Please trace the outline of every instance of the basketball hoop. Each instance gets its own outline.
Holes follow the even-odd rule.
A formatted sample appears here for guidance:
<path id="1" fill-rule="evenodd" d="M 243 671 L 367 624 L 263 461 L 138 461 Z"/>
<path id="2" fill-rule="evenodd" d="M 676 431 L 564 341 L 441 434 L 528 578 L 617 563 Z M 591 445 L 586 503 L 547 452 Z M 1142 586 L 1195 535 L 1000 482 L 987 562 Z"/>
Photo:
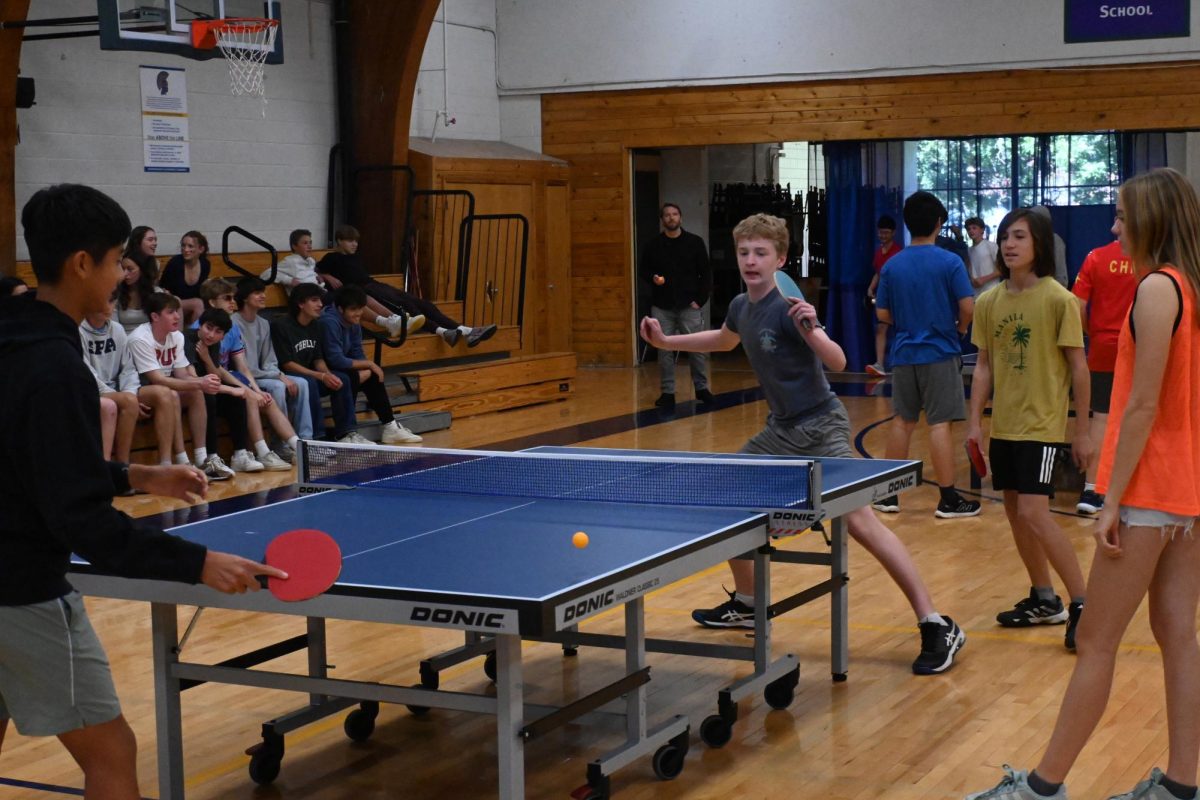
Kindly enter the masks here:
<path id="1" fill-rule="evenodd" d="M 234 95 L 258 95 L 266 105 L 264 77 L 264 67 L 267 57 L 273 52 L 278 31 L 279 21 L 272 19 L 238 18 L 210 20 L 193 20 L 192 25 L 192 44 L 197 49 L 219 48 L 229 65 L 231 90 Z"/>

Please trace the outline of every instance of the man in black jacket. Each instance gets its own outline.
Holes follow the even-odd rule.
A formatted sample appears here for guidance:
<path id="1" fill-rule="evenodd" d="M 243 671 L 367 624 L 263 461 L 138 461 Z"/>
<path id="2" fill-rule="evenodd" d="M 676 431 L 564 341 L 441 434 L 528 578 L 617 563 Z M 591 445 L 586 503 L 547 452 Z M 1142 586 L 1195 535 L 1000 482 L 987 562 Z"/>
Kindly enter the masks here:
<path id="1" fill-rule="evenodd" d="M 122 576 L 204 583 L 223 592 L 242 592 L 259 588 L 255 575 L 287 576 L 278 570 L 232 555 L 214 552 L 133 520 L 111 506 L 113 496 L 132 487 L 187 500 L 208 490 L 204 474 L 190 465 L 152 467 L 106 462 L 102 457 L 98 400 L 93 379 L 83 361 L 77 325 L 85 315 L 103 310 L 121 277 L 120 256 L 131 226 L 127 215 L 112 199 L 88 186 L 60 185 L 38 191 L 23 208 L 22 224 L 38 286 L 37 298 L 0 298 L 0 420 L 0 540 L 0 744 L 11 717 L 23 735 L 57 735 L 84 771 L 87 797 L 137 798 L 136 741 L 120 710 L 106 657 L 89 622 L 80 597 L 65 578 L 72 551 L 101 569 Z"/>
<path id="2" fill-rule="evenodd" d="M 704 329 L 702 306 L 708 301 L 712 286 L 712 271 L 706 246 L 701 238 L 682 229 L 680 208 L 672 203 L 665 203 L 659 216 L 664 231 L 647 244 L 643 251 L 639 265 L 640 281 L 651 297 L 651 314 L 660 324 L 665 335 L 695 333 Z M 661 397 L 654 404 L 670 411 L 675 406 L 675 372 L 676 354 L 672 351 L 659 351 Z M 708 387 L 707 354 L 689 353 L 688 357 L 696 398 L 702 403 L 711 403 L 714 397 Z"/>

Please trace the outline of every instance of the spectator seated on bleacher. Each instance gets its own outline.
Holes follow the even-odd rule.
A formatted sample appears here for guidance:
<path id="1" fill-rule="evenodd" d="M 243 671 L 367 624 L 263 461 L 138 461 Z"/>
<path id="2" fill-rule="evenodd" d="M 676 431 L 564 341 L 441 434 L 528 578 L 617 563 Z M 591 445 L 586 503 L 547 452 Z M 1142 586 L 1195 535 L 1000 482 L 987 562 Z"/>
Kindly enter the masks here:
<path id="1" fill-rule="evenodd" d="M 235 296 L 237 311 L 232 318 L 238 327 L 245 346 L 245 357 L 248 370 L 246 377 L 252 378 L 257 385 L 269 393 L 278 407 L 286 410 L 299 438 L 310 439 L 314 436 L 309 404 L 307 382 L 295 382 L 280 370 L 272 342 L 269 323 L 260 313 L 266 306 L 265 284 L 257 278 L 247 277 L 238 281 Z M 295 441 L 285 441 L 276 451 L 287 463 L 293 463 Z"/>
<path id="2" fill-rule="evenodd" d="M 208 258 L 208 241 L 202 232 L 192 230 L 182 235 L 180 243 L 180 254 L 173 256 L 163 268 L 159 284 L 162 288 L 180 298 L 184 314 L 184 327 L 191 326 L 204 310 L 205 306 L 199 292 L 202 285 L 209 279 L 211 268 Z"/>
<path id="3" fill-rule="evenodd" d="M 308 391 L 315 435 L 321 436 L 325 429 L 321 396 L 330 396 L 334 422 L 334 439 L 342 439 L 352 431 L 355 422 L 354 401 L 348 377 L 340 376 L 332 371 L 325 360 L 319 319 L 322 313 L 324 292 L 314 284 L 301 284 L 294 289 L 289 297 L 288 315 L 275 317 L 271 322 L 271 334 L 277 357 L 284 372 L 294 378 L 308 383 Z"/>
<path id="4" fill-rule="evenodd" d="M 384 444 L 407 444 L 421 442 L 422 438 L 398 423 L 394 417 L 384 382 L 384 373 L 379 365 L 366 358 L 362 343 L 362 330 L 360 322 L 366 306 L 366 293 L 358 286 L 345 286 L 333 293 L 331 304 L 324 308 L 320 318 L 321 344 L 327 364 L 342 381 L 350 386 L 350 394 L 353 399 L 362 391 L 371 410 L 376 414 L 383 426 L 381 439 Z M 353 443 L 371 443 L 355 431 L 350 431 L 341 441 Z"/>
<path id="5" fill-rule="evenodd" d="M 116 317 L 127 333 L 131 333 L 137 327 L 149 321 L 148 315 L 144 309 L 147 298 L 154 293 L 164 291 L 157 286 L 158 266 L 155 256 L 146 253 L 146 238 L 137 240 L 131 235 L 122 258 L 123 278 L 118 287 L 118 296 Z M 144 229 L 138 228 L 135 232 Z"/>
<path id="6" fill-rule="evenodd" d="M 95 378 L 101 401 L 102 439 L 105 459 L 129 463 L 136 425 L 143 411 L 138 399 L 139 377 L 127 350 L 126 334 L 123 327 L 112 322 L 115 299 L 106 312 L 87 315 L 79 326 L 84 361 Z"/>
<path id="7" fill-rule="evenodd" d="M 289 241 L 292 253 L 279 262 L 276 269 L 275 282 L 282 285 L 289 294 L 296 287 L 303 284 L 314 284 L 326 290 L 325 280 L 317 272 L 315 259 L 312 258 L 312 236 L 310 230 L 298 229 L 291 232 Z M 405 329 L 405 319 L 374 300 L 368 299 L 367 310 L 370 314 L 366 319 L 386 330 L 391 338 L 397 338 Z M 409 318 L 407 328 L 410 332 L 420 328 L 424 323 L 424 318 Z M 268 280 L 270 273 L 269 269 L 262 274 L 263 280 Z"/>
<path id="8" fill-rule="evenodd" d="M 470 327 L 456 322 L 445 314 L 433 303 L 397 288 L 376 280 L 367 272 L 357 254 L 360 235 L 357 229 L 349 225 L 340 225 L 335 232 L 336 250 L 327 253 L 315 268 L 333 290 L 345 285 L 355 285 L 363 288 L 369 298 L 403 310 L 410 315 L 410 331 L 420 326 L 413 324 L 418 319 L 422 320 L 425 331 L 440 336 L 450 346 L 456 345 L 463 336 L 470 348 L 494 336 L 497 328 L 494 324 L 478 327 Z"/>

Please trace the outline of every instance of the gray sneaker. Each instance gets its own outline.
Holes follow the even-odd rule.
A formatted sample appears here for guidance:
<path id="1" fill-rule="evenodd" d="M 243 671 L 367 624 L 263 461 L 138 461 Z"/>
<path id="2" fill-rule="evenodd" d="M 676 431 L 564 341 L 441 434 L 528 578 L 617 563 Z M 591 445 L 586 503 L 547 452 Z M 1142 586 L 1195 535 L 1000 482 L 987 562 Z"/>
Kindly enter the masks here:
<path id="1" fill-rule="evenodd" d="M 967 795 L 964 800 L 1066 800 L 1067 795 L 1064 783 L 1055 794 L 1048 797 L 1034 792 L 1028 783 L 1028 772 L 1014 770 L 1008 765 L 1003 765 L 1005 776 L 998 785 L 988 790 Z"/>
<path id="2" fill-rule="evenodd" d="M 274 452 L 269 452 L 258 459 L 267 471 L 288 471 L 292 468 L 290 464 Z"/>
<path id="3" fill-rule="evenodd" d="M 375 443 L 359 434 L 357 431 L 352 431 L 343 436 L 339 441 L 339 443 L 347 443 L 361 445 L 371 445 Z"/>
<path id="4" fill-rule="evenodd" d="M 458 328 L 444 329 L 441 336 L 447 345 L 452 347 L 456 345 L 462 336 L 462 332 Z"/>
<path id="5" fill-rule="evenodd" d="M 293 448 L 285 442 L 281 442 L 274 452 L 284 461 L 289 465 L 295 462 L 295 452 Z"/>
<path id="6" fill-rule="evenodd" d="M 1165 774 L 1155 766 L 1152 770 L 1148 779 L 1138 783 L 1131 792 L 1111 796 L 1108 800 L 1175 800 L 1174 796 L 1161 784 Z"/>
<path id="7" fill-rule="evenodd" d="M 196 467 L 202 470 L 205 474 L 209 481 L 221 481 L 228 480 L 234 476 L 235 472 L 223 461 L 219 455 L 214 453 L 208 455 L 203 464 L 196 464 Z"/>

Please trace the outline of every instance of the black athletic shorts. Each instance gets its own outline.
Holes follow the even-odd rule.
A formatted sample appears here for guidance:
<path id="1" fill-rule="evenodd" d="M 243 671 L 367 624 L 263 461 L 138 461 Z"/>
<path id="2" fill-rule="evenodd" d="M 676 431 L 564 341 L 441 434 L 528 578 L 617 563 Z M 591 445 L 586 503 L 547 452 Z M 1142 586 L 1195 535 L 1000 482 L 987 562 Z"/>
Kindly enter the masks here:
<path id="1" fill-rule="evenodd" d="M 992 438 L 989 447 L 989 457 L 993 488 L 998 491 L 1011 490 L 1024 494 L 1054 496 L 1053 477 L 1061 445 L 1052 443 L 1029 441 L 1015 441 Z"/>
<path id="2" fill-rule="evenodd" d="M 1090 409 L 1096 413 L 1108 414 L 1109 412 L 1114 373 L 1094 371 L 1091 374 Z"/>

